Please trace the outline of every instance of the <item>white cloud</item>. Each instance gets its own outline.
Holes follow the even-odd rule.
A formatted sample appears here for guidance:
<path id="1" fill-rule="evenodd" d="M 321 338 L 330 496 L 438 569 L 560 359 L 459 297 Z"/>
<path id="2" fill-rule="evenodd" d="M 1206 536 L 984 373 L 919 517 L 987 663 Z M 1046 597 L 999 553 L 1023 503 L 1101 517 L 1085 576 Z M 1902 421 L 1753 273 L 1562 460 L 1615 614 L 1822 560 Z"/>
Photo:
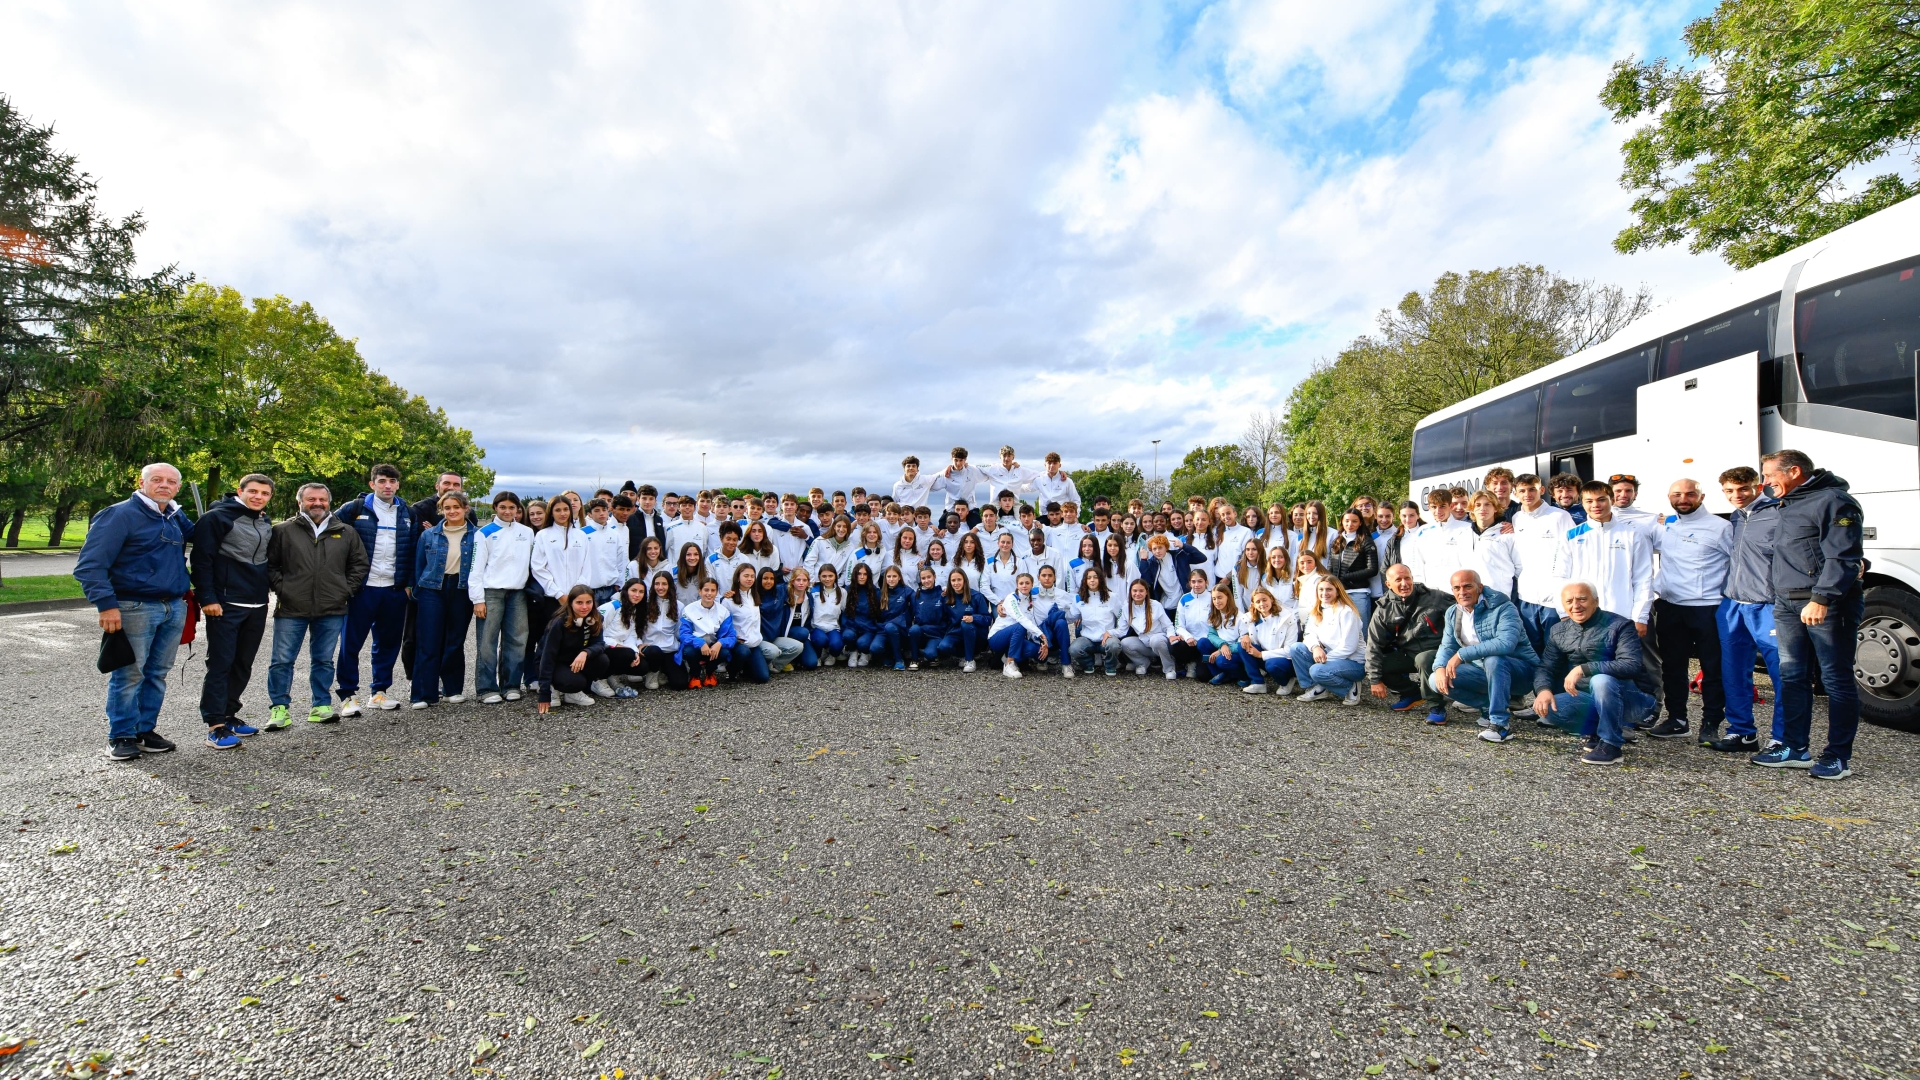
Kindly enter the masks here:
<path id="1" fill-rule="evenodd" d="M 205 0 L 166 7 L 50 4 L 0 9 L 10 64 L 0 92 L 59 131 L 119 211 L 143 208 L 152 224 L 142 252 L 250 292 L 309 298 L 380 367 L 472 427 L 506 477 L 523 484 L 588 478 L 696 481 L 703 449 L 712 481 L 868 483 L 893 474 L 900 453 L 1011 441 L 1034 458 L 1053 447 L 1080 463 L 1232 436 L 1248 410 L 1278 404 L 1307 363 L 1366 327 L 1373 311 L 1447 270 L 1533 259 L 1571 273 L 1669 284 L 1721 271 L 1675 254 L 1620 260 L 1606 245 L 1624 219 L 1613 130 L 1593 99 L 1609 58 L 1640 46 L 1637 8 L 1582 16 L 1607 41 L 1494 57 L 1480 75 L 1466 57 L 1438 57 L 1462 75 L 1409 105 L 1414 73 L 1440 49 L 1431 6 L 1223 4 L 1205 12 L 1177 57 L 1159 55 L 1173 16 L 1150 8 L 1117 16 L 1109 5 L 530 5 L 220 4 Z M 1392 133 L 1377 146 L 1302 132 L 1305 117 Z"/>

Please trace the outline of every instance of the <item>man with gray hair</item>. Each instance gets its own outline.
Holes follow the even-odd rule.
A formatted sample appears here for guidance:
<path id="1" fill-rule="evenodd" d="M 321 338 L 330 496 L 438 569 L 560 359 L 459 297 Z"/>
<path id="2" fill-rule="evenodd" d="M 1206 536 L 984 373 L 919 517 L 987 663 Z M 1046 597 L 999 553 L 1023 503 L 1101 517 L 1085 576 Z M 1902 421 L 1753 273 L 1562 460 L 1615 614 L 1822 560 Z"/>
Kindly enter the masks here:
<path id="1" fill-rule="evenodd" d="M 270 730 L 288 728 L 294 660 L 304 637 L 308 640 L 310 696 L 309 723 L 334 723 L 338 718 L 330 701 L 336 654 L 350 602 L 369 574 L 370 560 L 357 530 L 330 514 L 330 490 L 322 483 L 306 483 L 296 492 L 297 512 L 273 527 L 268 547 L 269 578 L 277 599 L 268 682 L 270 709 L 265 727 Z"/>
<path id="2" fill-rule="evenodd" d="M 124 632 L 133 659 L 110 673 L 106 705 L 109 728 L 108 758 L 131 762 L 145 753 L 164 753 L 176 747 L 154 730 L 186 619 L 185 597 L 190 587 L 185 551 L 193 536 L 193 524 L 174 500 L 182 482 L 178 469 L 159 461 L 142 468 L 136 493 L 96 514 L 90 525 L 73 573 L 98 611 L 99 626 L 108 634 Z"/>

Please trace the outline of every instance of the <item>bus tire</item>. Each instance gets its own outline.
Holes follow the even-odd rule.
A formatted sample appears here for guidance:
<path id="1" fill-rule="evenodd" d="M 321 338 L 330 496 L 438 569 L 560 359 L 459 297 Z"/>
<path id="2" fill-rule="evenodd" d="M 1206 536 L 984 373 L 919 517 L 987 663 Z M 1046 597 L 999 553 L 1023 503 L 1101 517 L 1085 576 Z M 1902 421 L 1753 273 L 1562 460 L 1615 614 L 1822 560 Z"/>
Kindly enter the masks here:
<path id="1" fill-rule="evenodd" d="M 1862 719 L 1870 723 L 1920 734 L 1920 596 L 1901 588 L 1881 586 L 1869 589 L 1864 596 L 1864 610 L 1857 638 L 1855 670 Z"/>

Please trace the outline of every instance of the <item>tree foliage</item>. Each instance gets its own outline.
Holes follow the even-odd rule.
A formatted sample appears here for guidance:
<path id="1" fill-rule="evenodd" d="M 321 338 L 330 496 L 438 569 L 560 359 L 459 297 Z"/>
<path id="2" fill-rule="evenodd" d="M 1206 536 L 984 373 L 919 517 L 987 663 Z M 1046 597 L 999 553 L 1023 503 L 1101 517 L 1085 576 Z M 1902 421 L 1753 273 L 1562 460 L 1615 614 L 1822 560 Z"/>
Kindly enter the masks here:
<path id="1" fill-rule="evenodd" d="M 1082 500 L 1081 517 L 1083 521 L 1091 521 L 1091 507 L 1096 498 L 1103 495 L 1116 504 L 1122 505 L 1129 499 L 1140 496 L 1144 490 L 1145 478 L 1138 464 L 1124 459 L 1115 459 L 1093 468 L 1073 471 L 1072 478 Z"/>
<path id="2" fill-rule="evenodd" d="M 1625 253 L 1685 241 L 1693 252 L 1719 250 L 1733 266 L 1746 268 L 1913 195 L 1920 187 L 1892 170 L 1895 151 L 1911 153 L 1920 125 L 1920 7 L 1913 0 L 1723 0 L 1711 15 L 1691 23 L 1684 34 L 1693 67 L 1665 60 L 1617 62 L 1600 97 L 1618 122 L 1653 117 L 1624 143 L 1622 185 L 1638 194 L 1632 206 L 1636 221 L 1617 236 L 1615 247 Z M 1863 167 L 1884 170 L 1851 187 L 1843 179 Z"/>
<path id="3" fill-rule="evenodd" d="M 1210 499 L 1215 496 L 1229 498 L 1237 507 L 1258 498 L 1262 489 L 1257 467 L 1238 444 L 1222 444 L 1191 449 L 1169 476 L 1169 496 L 1177 505 L 1194 495 Z"/>
<path id="4" fill-rule="evenodd" d="M 1649 309 L 1651 294 L 1560 277 L 1539 266 L 1522 266 L 1441 275 L 1428 293 L 1409 292 L 1395 308 L 1379 313 L 1376 333 L 1358 338 L 1296 386 L 1290 397 L 1280 436 L 1285 440 L 1284 479 L 1270 492 L 1288 501 L 1315 498 L 1346 500 L 1363 493 L 1390 497 L 1406 489 L 1409 475 L 1411 434 L 1414 423 L 1435 410 L 1481 392 L 1607 338 Z"/>

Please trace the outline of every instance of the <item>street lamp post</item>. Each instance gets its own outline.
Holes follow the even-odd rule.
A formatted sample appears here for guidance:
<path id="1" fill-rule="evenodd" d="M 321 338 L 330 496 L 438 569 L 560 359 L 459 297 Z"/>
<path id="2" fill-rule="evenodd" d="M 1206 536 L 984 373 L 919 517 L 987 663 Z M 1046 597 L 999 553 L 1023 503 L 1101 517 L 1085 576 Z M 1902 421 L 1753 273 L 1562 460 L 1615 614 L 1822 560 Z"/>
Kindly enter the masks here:
<path id="1" fill-rule="evenodd" d="M 707 456 L 707 452 L 701 452 L 701 485 L 702 489 L 706 489 L 706 482 L 705 461 Z"/>
<path id="2" fill-rule="evenodd" d="M 1152 440 L 1153 448 L 1153 457 L 1154 479 L 1157 485 L 1158 478 L 1157 459 L 1158 446 L 1162 440 L 1158 439 Z"/>

